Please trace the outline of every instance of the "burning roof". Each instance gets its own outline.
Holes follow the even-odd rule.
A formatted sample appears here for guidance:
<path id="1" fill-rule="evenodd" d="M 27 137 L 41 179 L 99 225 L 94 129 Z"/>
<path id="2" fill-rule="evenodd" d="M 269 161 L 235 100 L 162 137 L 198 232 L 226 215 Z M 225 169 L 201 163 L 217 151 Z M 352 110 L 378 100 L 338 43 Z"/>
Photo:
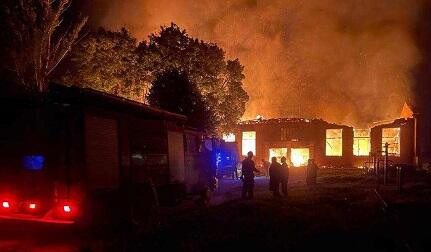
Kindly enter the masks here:
<path id="1" fill-rule="evenodd" d="M 322 119 L 317 119 L 297 118 L 273 118 L 269 119 L 257 118 L 259 119 L 241 121 L 238 125 L 254 125 L 269 124 L 273 124 L 294 123 L 322 123 L 331 125 L 342 126 L 346 126 L 327 122 Z"/>

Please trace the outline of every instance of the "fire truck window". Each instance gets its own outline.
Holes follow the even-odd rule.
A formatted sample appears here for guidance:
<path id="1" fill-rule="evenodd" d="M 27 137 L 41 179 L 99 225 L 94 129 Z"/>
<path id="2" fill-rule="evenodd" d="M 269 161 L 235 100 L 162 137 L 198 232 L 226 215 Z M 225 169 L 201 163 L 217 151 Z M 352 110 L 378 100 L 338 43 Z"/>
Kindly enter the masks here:
<path id="1" fill-rule="evenodd" d="M 235 142 L 236 140 L 235 135 L 231 133 L 227 134 L 223 134 L 223 140 L 225 140 L 225 142 Z"/>
<path id="2" fill-rule="evenodd" d="M 249 151 L 252 151 L 256 156 L 256 132 L 254 131 L 249 131 L 247 132 L 242 132 L 242 155 L 246 156 Z"/>
<path id="3" fill-rule="evenodd" d="M 356 156 L 368 156 L 370 151 L 370 130 L 368 129 L 354 129 L 353 154 Z"/>
<path id="4" fill-rule="evenodd" d="M 276 157 L 279 163 L 280 161 L 281 163 L 281 157 L 287 157 L 287 148 L 270 148 L 269 151 L 269 159 L 270 161 L 272 157 Z"/>
<path id="5" fill-rule="evenodd" d="M 400 154 L 400 128 L 383 128 L 382 131 L 382 151 L 385 151 L 385 143 L 389 143 L 388 151 L 389 155 L 395 156 L 399 156 Z"/>
<path id="6" fill-rule="evenodd" d="M 326 132 L 326 156 L 342 156 L 342 129 L 327 129 Z"/>

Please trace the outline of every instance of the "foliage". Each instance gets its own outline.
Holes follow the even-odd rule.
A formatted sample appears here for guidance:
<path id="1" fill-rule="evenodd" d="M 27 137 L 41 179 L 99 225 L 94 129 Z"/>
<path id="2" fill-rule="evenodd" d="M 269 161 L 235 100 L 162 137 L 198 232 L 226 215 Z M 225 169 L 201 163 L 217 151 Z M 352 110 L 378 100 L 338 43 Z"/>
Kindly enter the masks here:
<path id="1" fill-rule="evenodd" d="M 152 68 L 156 74 L 164 72 L 173 69 L 186 73 L 190 81 L 195 84 L 203 100 L 209 106 L 209 111 L 213 112 L 212 119 L 213 117 L 212 125 L 220 132 L 228 132 L 239 121 L 245 110 L 245 104 L 249 97 L 242 87 L 242 82 L 244 78 L 243 72 L 243 68 L 238 59 L 231 61 L 225 61 L 225 54 L 223 50 L 214 43 L 209 43 L 192 38 L 183 30 L 173 23 L 167 27 L 161 27 L 160 33 L 156 34 L 150 34 L 148 42 L 142 42 L 139 46 L 139 52 L 142 57 L 147 57 L 152 64 Z"/>
<path id="2" fill-rule="evenodd" d="M 244 68 L 237 59 L 232 61 L 226 61 L 224 51 L 215 44 L 202 41 L 192 38 L 175 24 L 168 27 L 161 27 L 161 31 L 157 34 L 150 34 L 148 42 L 143 42 L 138 45 L 135 39 L 124 29 L 118 32 L 113 32 L 102 29 L 91 33 L 76 47 L 60 72 L 61 82 L 71 85 L 91 88 L 140 101 L 144 101 L 152 83 L 159 86 L 151 90 L 158 93 L 148 97 L 150 104 L 175 112 L 191 115 L 205 125 L 197 125 L 194 121 L 192 126 L 210 131 L 230 131 L 232 126 L 238 122 L 244 112 L 248 97 L 242 86 Z M 182 98 L 192 98 L 199 106 L 192 109 L 187 101 Z M 193 114 L 205 107 L 206 118 Z M 176 93 L 171 90 L 191 93 L 181 93 L 182 97 L 172 97 Z M 161 85 L 160 80 L 168 81 L 169 85 Z M 160 89 L 167 86 L 171 89 L 162 92 Z M 178 80 L 178 87 L 175 86 L 174 80 Z M 156 97 L 162 101 L 155 101 Z M 189 86 L 194 88 L 184 89 Z M 164 96 L 168 95 L 169 99 Z"/>
<path id="3" fill-rule="evenodd" d="M 72 22 L 67 26 L 63 20 L 66 12 L 70 6 L 71 0 L 58 0 L 54 1 L 50 0 L 7 0 L 1 3 L 3 13 L 5 17 L 6 29 L 10 42 L 6 45 L 8 50 L 7 67 L 14 72 L 18 82 L 28 89 L 43 92 L 47 91 L 47 84 L 49 76 L 68 53 L 76 42 L 82 29 L 88 18 L 79 18 L 77 22 Z"/>
<path id="4" fill-rule="evenodd" d="M 191 82 L 185 72 L 180 72 L 175 69 L 164 72 L 158 73 L 152 84 L 148 97 L 148 101 L 150 105 L 159 107 L 169 111 L 182 114 L 188 116 L 188 125 L 189 125 L 200 130 L 214 130 L 211 117 L 213 114 L 207 107 L 204 102 L 200 93 L 197 89 L 195 84 Z"/>
<path id="5" fill-rule="evenodd" d="M 83 87 L 87 87 L 132 99 L 143 101 L 151 79 L 151 73 L 148 68 L 147 58 L 142 58 L 136 53 L 137 45 L 136 39 L 130 36 L 129 32 L 123 28 L 120 32 L 107 31 L 101 28 L 98 30 L 87 35 L 72 52 L 68 60 L 60 71 L 59 75 L 62 83 Z"/>

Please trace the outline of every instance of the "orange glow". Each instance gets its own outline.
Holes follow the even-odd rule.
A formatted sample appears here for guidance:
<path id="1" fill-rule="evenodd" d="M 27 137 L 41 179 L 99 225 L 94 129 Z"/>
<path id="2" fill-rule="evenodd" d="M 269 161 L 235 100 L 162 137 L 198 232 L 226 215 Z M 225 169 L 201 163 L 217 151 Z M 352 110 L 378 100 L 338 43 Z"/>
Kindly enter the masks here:
<path id="1" fill-rule="evenodd" d="M 282 156 L 287 157 L 287 148 L 270 148 L 269 151 L 269 159 L 270 161 L 272 157 L 276 157 L 279 163 Z"/>
<path id="2" fill-rule="evenodd" d="M 249 131 L 247 132 L 242 132 L 242 155 L 246 156 L 249 151 L 252 151 L 256 156 L 256 132 L 254 131 Z"/>
<path id="3" fill-rule="evenodd" d="M 355 156 L 368 156 L 371 149 L 370 136 L 370 130 L 368 129 L 354 129 L 354 135 L 353 152 Z"/>
<path id="4" fill-rule="evenodd" d="M 309 150 L 309 148 L 292 148 L 291 151 L 291 161 L 294 167 L 306 166 L 310 157 Z"/>
<path id="5" fill-rule="evenodd" d="M 342 129 L 327 129 L 326 132 L 326 156 L 342 156 Z"/>
<path id="6" fill-rule="evenodd" d="M 36 209 L 36 204 L 34 203 L 30 203 L 29 206 L 30 209 Z"/>
<path id="7" fill-rule="evenodd" d="M 400 128 L 386 128 L 382 129 L 382 151 L 385 151 L 385 144 L 387 143 L 389 144 L 388 151 L 389 155 L 399 156 L 400 154 Z"/>

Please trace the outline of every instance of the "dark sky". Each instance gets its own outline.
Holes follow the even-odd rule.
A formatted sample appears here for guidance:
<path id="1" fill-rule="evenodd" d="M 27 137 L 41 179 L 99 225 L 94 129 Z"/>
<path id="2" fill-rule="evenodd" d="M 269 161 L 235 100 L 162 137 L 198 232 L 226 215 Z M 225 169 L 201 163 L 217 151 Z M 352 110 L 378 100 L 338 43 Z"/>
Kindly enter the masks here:
<path id="1" fill-rule="evenodd" d="M 405 100 L 412 96 L 412 90 L 428 85 L 429 77 L 430 39 L 430 15 L 429 0 L 321 0 L 317 1 L 285 0 L 200 0 L 97 0 L 93 1 L 75 0 L 83 12 L 89 15 L 91 24 L 115 30 L 125 26 L 140 40 L 146 39 L 147 34 L 158 31 L 160 26 L 173 21 L 188 31 L 191 36 L 217 43 L 225 49 L 229 58 L 239 58 L 246 68 L 245 88 L 251 97 L 244 118 L 253 118 L 258 114 L 268 117 L 298 116 L 323 118 L 330 121 L 349 124 L 360 124 L 397 117 Z"/>

